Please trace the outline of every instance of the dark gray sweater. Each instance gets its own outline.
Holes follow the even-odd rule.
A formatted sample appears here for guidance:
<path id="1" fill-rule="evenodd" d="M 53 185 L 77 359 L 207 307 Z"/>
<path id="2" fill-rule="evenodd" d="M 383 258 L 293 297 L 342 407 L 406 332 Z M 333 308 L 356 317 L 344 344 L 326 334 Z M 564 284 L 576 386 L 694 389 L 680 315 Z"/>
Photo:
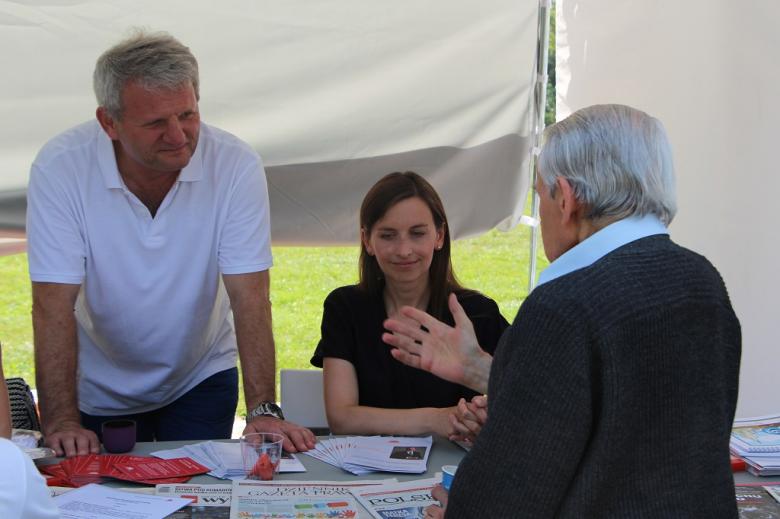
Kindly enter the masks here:
<path id="1" fill-rule="evenodd" d="M 530 294 L 499 344 L 490 377 L 488 420 L 473 448 L 460 465 L 452 487 L 446 517 L 534 518 L 557 517 L 598 518 L 737 517 L 728 445 L 736 405 L 741 344 L 740 327 L 719 274 L 705 258 L 673 243 L 666 235 L 656 235 L 624 245 L 589 266 L 541 285 Z"/>

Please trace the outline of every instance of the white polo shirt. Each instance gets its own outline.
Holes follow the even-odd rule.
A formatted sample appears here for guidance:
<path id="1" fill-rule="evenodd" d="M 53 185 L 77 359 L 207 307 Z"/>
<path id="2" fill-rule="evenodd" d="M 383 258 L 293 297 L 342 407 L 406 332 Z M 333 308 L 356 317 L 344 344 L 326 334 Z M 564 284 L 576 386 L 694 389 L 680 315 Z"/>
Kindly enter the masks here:
<path id="1" fill-rule="evenodd" d="M 82 285 L 75 310 L 78 327 L 79 357 L 78 396 L 80 409 L 88 414 L 111 415 L 143 412 L 163 407 L 211 375 L 236 365 L 236 341 L 228 300 L 220 275 L 263 271 L 271 268 L 270 221 L 267 187 L 261 157 L 245 143 L 225 132 L 201 123 L 199 142 L 194 153 L 152 219 L 148 209 L 126 188 L 117 169 L 112 142 L 95 120 L 68 130 L 45 144 L 32 165 L 28 190 L 27 230 L 30 278 L 35 282 L 50 282 Z"/>

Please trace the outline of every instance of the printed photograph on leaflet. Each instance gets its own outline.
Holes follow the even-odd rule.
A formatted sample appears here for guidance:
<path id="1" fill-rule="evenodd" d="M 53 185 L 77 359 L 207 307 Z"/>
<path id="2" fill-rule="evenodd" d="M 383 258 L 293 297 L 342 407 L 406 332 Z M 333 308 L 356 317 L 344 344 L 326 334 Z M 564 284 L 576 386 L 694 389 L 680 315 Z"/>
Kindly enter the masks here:
<path id="1" fill-rule="evenodd" d="M 392 459 L 423 460 L 425 456 L 426 447 L 422 446 L 409 446 L 407 447 L 394 447 L 391 452 L 390 457 Z"/>

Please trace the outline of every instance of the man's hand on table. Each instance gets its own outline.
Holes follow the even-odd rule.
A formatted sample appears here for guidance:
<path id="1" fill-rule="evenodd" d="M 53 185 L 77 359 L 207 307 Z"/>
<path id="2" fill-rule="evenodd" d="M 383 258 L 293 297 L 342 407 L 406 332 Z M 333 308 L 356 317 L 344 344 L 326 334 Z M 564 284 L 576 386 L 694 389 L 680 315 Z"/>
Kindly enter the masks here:
<path id="1" fill-rule="evenodd" d="M 46 430 L 44 437 L 44 444 L 53 449 L 58 457 L 72 457 L 77 455 L 96 454 L 100 453 L 100 444 L 96 435 L 93 431 L 83 428 L 79 422 L 71 421 L 63 421 Z"/>
<path id="2" fill-rule="evenodd" d="M 314 448 L 316 443 L 316 436 L 308 429 L 288 421 L 283 420 L 270 416 L 259 416 L 248 422 L 242 434 L 265 432 L 278 433 L 285 437 L 283 445 L 284 450 L 291 452 L 304 452 Z"/>

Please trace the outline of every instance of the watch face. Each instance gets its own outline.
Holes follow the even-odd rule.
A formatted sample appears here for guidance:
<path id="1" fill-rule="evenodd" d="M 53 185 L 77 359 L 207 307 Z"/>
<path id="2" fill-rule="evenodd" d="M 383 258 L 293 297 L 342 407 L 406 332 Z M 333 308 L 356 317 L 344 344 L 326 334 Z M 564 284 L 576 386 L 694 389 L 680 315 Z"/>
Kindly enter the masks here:
<path id="1" fill-rule="evenodd" d="M 269 412 L 276 413 L 280 413 L 281 411 L 280 407 L 277 405 L 273 403 L 266 403 L 264 406 L 266 411 Z"/>

